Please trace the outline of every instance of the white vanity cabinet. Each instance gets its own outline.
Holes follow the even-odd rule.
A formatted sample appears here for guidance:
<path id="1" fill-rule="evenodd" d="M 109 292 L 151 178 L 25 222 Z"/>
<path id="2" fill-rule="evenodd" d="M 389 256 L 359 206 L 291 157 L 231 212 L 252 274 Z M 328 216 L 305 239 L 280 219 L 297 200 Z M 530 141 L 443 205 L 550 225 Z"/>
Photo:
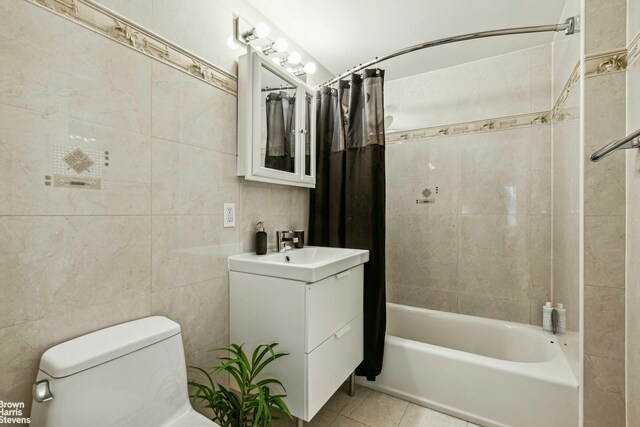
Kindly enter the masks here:
<path id="1" fill-rule="evenodd" d="M 246 54 L 241 56 L 238 61 L 238 142 L 237 175 L 251 180 L 295 186 L 314 188 L 316 179 L 315 174 L 315 90 L 295 76 L 254 48 L 249 46 Z"/>
<path id="2" fill-rule="evenodd" d="M 286 388 L 286 402 L 294 416 L 309 421 L 320 409 L 363 360 L 363 264 L 356 266 L 312 283 L 235 271 L 230 271 L 230 342 L 244 344 L 245 351 L 253 351 L 256 345 L 278 342 L 277 351 L 291 353 L 274 362 L 262 375 L 279 379 Z"/>

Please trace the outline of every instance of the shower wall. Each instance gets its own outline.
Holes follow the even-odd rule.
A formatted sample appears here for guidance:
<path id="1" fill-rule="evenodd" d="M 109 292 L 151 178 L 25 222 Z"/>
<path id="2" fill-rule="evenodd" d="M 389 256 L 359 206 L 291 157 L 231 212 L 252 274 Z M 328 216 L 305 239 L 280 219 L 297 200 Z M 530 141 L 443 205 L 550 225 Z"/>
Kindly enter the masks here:
<path id="1" fill-rule="evenodd" d="M 640 425 L 640 264 L 638 260 L 640 256 L 640 155 L 637 150 L 626 150 L 626 161 L 627 211 L 626 215 L 627 227 L 626 256 L 626 399 L 627 406 L 626 413 L 626 422 L 628 426 L 635 426 Z M 640 129 L 640 61 L 637 54 L 629 62 L 627 72 L 627 92 L 626 131 L 630 133 Z M 628 10 L 628 46 L 640 47 L 640 0 L 629 0 L 627 4 Z"/>
<path id="2" fill-rule="evenodd" d="M 389 300 L 403 304 L 527 323 L 539 324 L 541 307 L 550 297 L 551 267 L 551 44 L 388 82 L 385 87 L 385 109 L 394 119 L 387 141 L 387 283 Z M 434 203 L 415 203 L 423 199 L 432 199 Z"/>

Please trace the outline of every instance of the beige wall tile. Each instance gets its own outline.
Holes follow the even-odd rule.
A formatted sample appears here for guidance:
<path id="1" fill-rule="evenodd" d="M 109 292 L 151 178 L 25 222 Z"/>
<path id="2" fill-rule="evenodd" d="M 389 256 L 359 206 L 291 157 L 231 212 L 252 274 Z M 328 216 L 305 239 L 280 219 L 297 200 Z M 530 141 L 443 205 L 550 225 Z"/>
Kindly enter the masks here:
<path id="1" fill-rule="evenodd" d="M 202 282 L 227 275 L 227 256 L 240 252 L 240 245 L 237 228 L 223 228 L 223 214 L 217 215 L 157 215 L 153 217 L 152 254 L 153 286 L 154 292 Z"/>
<path id="2" fill-rule="evenodd" d="M 27 217 L 0 217 L 0 282 L 4 283 L 7 297 L 3 299 L 0 314 L 0 328 L 59 315 L 114 299 L 132 298 L 150 291 L 150 248 L 151 224 L 149 216 L 42 216 Z"/>
<path id="3" fill-rule="evenodd" d="M 604 425 L 608 427 L 625 427 L 624 376 L 624 361 L 603 358 L 589 355 L 585 355 L 584 404 L 584 427 L 600 427 Z"/>
<path id="4" fill-rule="evenodd" d="M 237 98 L 210 85 L 183 73 L 177 73 L 171 67 L 153 61 L 152 73 L 153 89 L 152 105 L 153 109 L 153 137 L 160 138 L 234 155 L 236 154 L 236 134 Z"/>
<path id="5" fill-rule="evenodd" d="M 625 344 L 624 340 L 625 298 L 623 289 L 612 288 L 597 286 L 585 286 L 585 300 L 584 304 L 585 316 L 585 323 L 584 350 L 586 354 L 618 360 L 624 360 Z"/>
<path id="6" fill-rule="evenodd" d="M 626 46 L 626 8 L 627 1 L 623 0 L 585 0 L 585 11 L 586 13 L 584 26 L 588 30 L 585 34 L 585 50 L 587 54 L 601 52 Z"/>
<path id="7" fill-rule="evenodd" d="M 624 288 L 625 272 L 625 218 L 621 215 L 615 216 L 585 216 L 585 285 L 602 286 Z"/>
<path id="8" fill-rule="evenodd" d="M 152 208 L 154 214 L 222 214 L 223 203 L 240 203 L 240 185 L 241 179 L 235 176 L 235 156 L 208 150 L 199 147 L 153 138 L 153 204 Z"/>
<path id="9" fill-rule="evenodd" d="M 530 310 L 529 303 L 487 297 L 479 295 L 472 295 L 464 293 L 458 293 L 458 313 L 483 317 L 522 323 L 530 323 Z"/>
<path id="10" fill-rule="evenodd" d="M 226 275 L 215 279 L 151 293 L 152 312 L 157 315 L 163 315 L 171 318 L 181 325 L 184 345 L 186 354 L 190 354 L 197 350 L 204 349 L 211 350 L 218 343 L 228 342 L 229 336 L 229 328 L 228 279 Z"/>

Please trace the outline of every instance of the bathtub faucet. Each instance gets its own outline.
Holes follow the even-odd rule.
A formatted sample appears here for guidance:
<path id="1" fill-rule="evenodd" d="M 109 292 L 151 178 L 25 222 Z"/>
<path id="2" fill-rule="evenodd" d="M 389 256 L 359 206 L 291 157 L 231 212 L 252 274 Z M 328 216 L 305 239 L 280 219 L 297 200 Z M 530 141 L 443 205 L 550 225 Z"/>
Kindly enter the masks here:
<path id="1" fill-rule="evenodd" d="M 298 238 L 294 236 L 294 231 L 276 231 L 277 247 L 279 252 L 285 252 L 293 248 L 286 243 L 290 242 L 294 244 L 298 242 Z"/>

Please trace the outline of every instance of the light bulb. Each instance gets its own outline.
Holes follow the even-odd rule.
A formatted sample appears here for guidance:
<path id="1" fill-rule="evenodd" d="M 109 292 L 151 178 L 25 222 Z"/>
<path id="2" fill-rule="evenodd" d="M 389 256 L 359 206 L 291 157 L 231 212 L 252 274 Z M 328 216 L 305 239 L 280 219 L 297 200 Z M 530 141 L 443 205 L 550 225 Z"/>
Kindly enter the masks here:
<path id="1" fill-rule="evenodd" d="M 304 72 L 309 75 L 313 74 L 315 73 L 317 68 L 315 63 L 313 62 L 308 62 L 303 68 Z"/>
<path id="2" fill-rule="evenodd" d="M 287 62 L 294 65 L 300 63 L 301 59 L 301 57 L 299 53 L 294 51 L 295 52 L 290 53 L 288 57 Z"/>
<path id="3" fill-rule="evenodd" d="M 275 64 L 280 65 L 281 63 L 281 59 L 275 56 L 273 57 L 271 57 L 271 59 Z"/>
<path id="4" fill-rule="evenodd" d="M 264 38 L 268 37 L 270 30 L 267 24 L 260 22 L 255 27 L 253 31 L 256 37 L 259 38 Z"/>
<path id="5" fill-rule="evenodd" d="M 233 50 L 237 49 L 239 46 L 236 42 L 234 38 L 231 36 L 229 36 L 226 42 L 228 47 Z"/>
<path id="6" fill-rule="evenodd" d="M 288 42 L 283 38 L 279 38 L 273 43 L 273 47 L 276 52 L 280 52 L 285 51 L 288 47 Z"/>

